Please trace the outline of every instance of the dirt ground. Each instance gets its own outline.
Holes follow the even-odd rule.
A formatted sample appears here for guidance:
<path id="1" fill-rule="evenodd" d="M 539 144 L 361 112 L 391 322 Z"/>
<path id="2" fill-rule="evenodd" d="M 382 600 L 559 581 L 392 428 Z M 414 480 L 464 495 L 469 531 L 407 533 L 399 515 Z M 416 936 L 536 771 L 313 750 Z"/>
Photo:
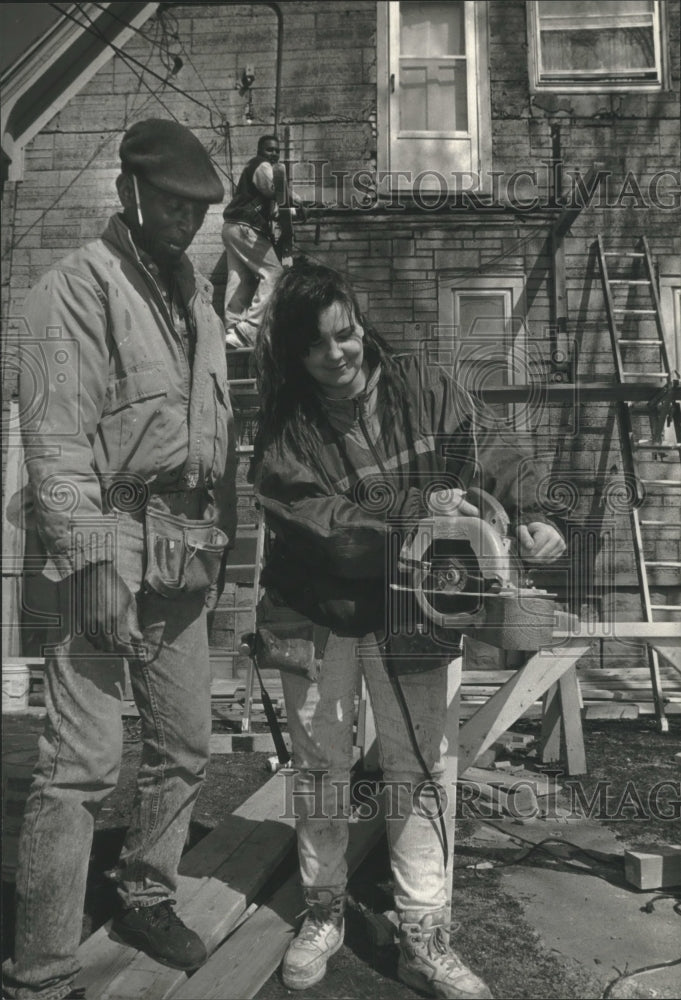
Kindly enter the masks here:
<path id="1" fill-rule="evenodd" d="M 528 822 L 474 819 L 469 813 L 458 822 L 453 904 L 455 945 L 460 954 L 487 982 L 497 998 L 680 997 L 681 969 L 679 958 L 681 891 L 638 894 L 625 883 L 621 853 L 625 847 L 640 849 L 681 843 L 681 792 L 678 753 L 681 743 L 681 719 L 672 717 L 668 734 L 660 734 L 651 719 L 585 722 L 588 774 L 575 783 L 563 778 L 557 818 Z M 304 994 L 312 1000 L 373 997 L 377 1000 L 406 1000 L 417 995 L 396 980 L 396 948 L 375 934 L 375 916 L 392 909 L 392 886 L 386 845 L 384 840 L 367 858 L 351 881 L 345 945 L 331 963 L 324 981 Z M 137 727 L 128 725 L 120 784 L 98 815 L 83 930 L 85 936 L 109 917 L 114 900 L 105 872 L 114 862 L 124 835 L 140 751 Z M 265 753 L 214 755 L 194 813 L 190 843 L 194 844 L 269 778 Z M 37 720 L 4 718 L 3 744 L 40 730 Z M 3 956 L 11 949 L 12 888 L 3 886 Z M 258 993 L 258 1000 L 275 1000 L 292 996 L 275 973 Z M 530 847 L 545 838 L 558 838 L 564 843 L 551 854 Z M 598 845 L 591 857 L 568 847 L 572 843 Z M 538 726 L 523 722 L 513 729 L 536 735 Z M 592 814 L 584 821 L 566 816 L 584 808 Z M 636 969 L 649 965 L 661 966 L 636 975 Z M 532 752 L 522 763 L 533 766 Z M 656 912 L 644 913 L 647 902 Z"/>

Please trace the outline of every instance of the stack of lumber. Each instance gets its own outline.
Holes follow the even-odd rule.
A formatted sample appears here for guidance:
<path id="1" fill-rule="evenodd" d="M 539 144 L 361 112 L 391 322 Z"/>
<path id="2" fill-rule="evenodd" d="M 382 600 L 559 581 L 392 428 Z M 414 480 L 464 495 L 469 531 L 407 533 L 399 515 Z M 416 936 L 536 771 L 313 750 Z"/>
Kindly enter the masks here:
<path id="1" fill-rule="evenodd" d="M 611 717 L 634 717 L 655 713 L 650 674 L 648 666 L 611 666 L 607 667 L 581 666 L 577 664 L 577 673 L 581 694 L 583 713 L 586 718 Z M 515 670 L 464 670 L 462 674 L 461 703 L 461 720 L 468 719 L 507 681 L 514 675 Z M 660 658 L 660 673 L 663 693 L 666 700 L 665 711 L 669 714 L 681 713 L 681 670 L 666 659 Z M 542 700 L 537 700 L 524 711 L 524 718 L 540 718 L 542 714 Z"/>
<path id="2" fill-rule="evenodd" d="M 281 770 L 182 858 L 177 908 L 185 922 L 201 935 L 210 954 L 209 963 L 192 975 L 162 966 L 143 954 L 112 939 L 107 924 L 82 944 L 77 957 L 82 969 L 75 985 L 99 1000 L 156 1000 L 173 997 L 197 1000 L 236 998 L 243 1000 L 253 997 L 277 967 L 300 922 L 299 917 L 304 907 L 295 860 L 293 825 L 285 807 L 285 772 Z M 348 857 L 349 871 L 353 872 L 382 835 L 384 825 L 381 813 L 375 819 L 351 824 Z M 292 874 L 280 884 L 273 877 L 284 861 L 289 863 Z"/>
<path id="3" fill-rule="evenodd" d="M 655 713 L 649 668 L 645 666 L 632 666 L 623 665 L 615 667 L 578 667 L 577 674 L 586 718 L 620 717 L 629 718 Z M 660 675 L 666 714 L 681 713 L 681 671 L 664 658 L 660 658 Z"/>

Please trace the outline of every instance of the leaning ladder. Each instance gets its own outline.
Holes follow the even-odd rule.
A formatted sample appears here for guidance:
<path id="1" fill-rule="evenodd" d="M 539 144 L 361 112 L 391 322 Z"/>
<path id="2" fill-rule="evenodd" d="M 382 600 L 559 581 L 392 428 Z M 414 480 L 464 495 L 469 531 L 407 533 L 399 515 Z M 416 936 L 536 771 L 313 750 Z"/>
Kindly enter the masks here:
<path id="1" fill-rule="evenodd" d="M 671 501 L 667 508 L 677 511 L 673 523 L 664 519 L 665 503 L 681 485 L 678 475 L 681 456 L 681 408 L 671 395 L 673 381 L 653 263 L 647 239 L 642 236 L 635 252 L 606 251 L 601 235 L 597 239 L 597 251 L 617 382 L 624 386 L 637 382 L 651 386 L 651 398 L 643 405 L 624 399 L 616 402 L 624 471 L 634 492 L 634 502 L 629 505 L 636 568 L 644 620 L 650 622 L 666 620 L 655 617 L 681 611 L 681 604 L 652 604 L 649 576 L 649 570 L 681 568 L 679 560 L 650 558 L 647 554 L 654 545 L 655 530 L 681 528 L 678 513 L 681 497 Z M 657 651 L 648 645 L 648 659 L 655 710 L 659 730 L 668 731 Z M 639 475 L 638 467 L 649 454 L 647 465 L 664 463 L 666 470 L 676 469 L 677 478 Z M 657 499 L 663 513 L 656 518 L 641 517 L 639 512 L 647 497 Z M 643 321 L 654 328 L 654 336 L 640 336 Z M 622 262 L 632 264 L 631 275 L 622 274 Z M 610 262 L 616 259 L 614 277 L 611 273 Z"/>
<path id="2" fill-rule="evenodd" d="M 228 562 L 226 576 L 234 582 L 245 582 L 252 589 L 247 605 L 220 609 L 234 615 L 234 657 L 240 654 L 249 656 L 245 679 L 244 707 L 241 719 L 241 732 L 246 733 L 251 732 L 251 720 L 254 691 L 255 670 L 252 656 L 242 646 L 240 633 L 249 634 L 255 632 L 256 609 L 259 595 L 264 543 L 264 520 L 261 511 L 253 504 L 252 490 L 241 494 L 250 502 L 250 510 L 254 513 L 251 521 L 239 524 L 237 540 L 244 539 L 249 552 L 253 551 L 252 562 Z M 253 454 L 253 429 L 258 406 L 258 396 L 255 378 L 249 373 L 253 351 L 252 347 L 228 351 L 228 366 L 234 373 L 230 372 L 230 396 L 234 412 L 237 454 L 247 459 Z M 237 630 L 237 622 L 241 622 L 241 627 Z"/>

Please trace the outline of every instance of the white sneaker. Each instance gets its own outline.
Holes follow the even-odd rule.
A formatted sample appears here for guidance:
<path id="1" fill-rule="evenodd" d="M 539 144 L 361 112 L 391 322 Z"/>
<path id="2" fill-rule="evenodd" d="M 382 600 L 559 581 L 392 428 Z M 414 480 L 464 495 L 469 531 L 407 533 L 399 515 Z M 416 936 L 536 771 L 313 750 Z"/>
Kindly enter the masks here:
<path id="1" fill-rule="evenodd" d="M 344 936 L 344 920 L 345 894 L 334 889 L 306 889 L 305 894 L 308 911 L 299 933 L 289 946 L 282 964 L 282 976 L 284 985 L 290 989 L 302 990 L 318 983 L 325 976 L 328 960 L 342 947 Z"/>
<path id="2" fill-rule="evenodd" d="M 237 326 L 232 326 L 227 332 L 225 338 L 225 343 L 228 348 L 236 349 L 251 348 L 254 346 L 240 330 L 239 330 Z"/>
<path id="3" fill-rule="evenodd" d="M 451 948 L 449 941 L 449 929 L 446 909 L 421 917 L 409 911 L 401 914 L 398 971 L 398 978 L 414 989 L 440 1000 L 489 1000 L 492 995 L 485 983 L 466 966 Z"/>

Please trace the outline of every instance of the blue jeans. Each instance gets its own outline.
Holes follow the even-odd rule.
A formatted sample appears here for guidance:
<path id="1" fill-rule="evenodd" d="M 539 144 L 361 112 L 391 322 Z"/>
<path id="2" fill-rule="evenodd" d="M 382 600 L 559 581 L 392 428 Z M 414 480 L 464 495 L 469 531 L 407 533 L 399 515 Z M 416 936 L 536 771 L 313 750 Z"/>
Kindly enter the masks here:
<path id="1" fill-rule="evenodd" d="M 292 746 L 293 786 L 288 797 L 295 815 L 302 888 L 325 888 L 345 892 L 347 877 L 346 851 L 348 842 L 348 777 L 353 760 L 352 735 L 355 696 L 360 670 L 364 674 L 373 710 L 381 765 L 389 799 L 386 804 L 387 831 L 395 889 L 396 910 L 416 911 L 420 917 L 448 906 L 443 852 L 438 823 L 424 814 L 421 805 L 432 811 L 432 798 L 427 806 L 419 791 L 427 798 L 429 785 L 413 749 L 400 705 L 372 635 L 360 640 L 330 635 L 325 651 L 319 680 L 316 684 L 303 676 L 282 671 L 282 682 Z M 447 666 L 421 673 L 403 674 L 400 681 L 423 758 L 434 781 L 441 782 L 447 745 L 445 733 L 447 714 Z M 443 789 L 452 796 L 454 789 Z"/>
<path id="2" fill-rule="evenodd" d="M 79 967 L 75 958 L 80 939 L 88 866 L 97 810 L 117 784 L 122 754 L 123 734 L 121 704 L 124 682 L 123 659 L 96 652 L 83 636 L 73 634 L 74 611 L 69 580 L 55 586 L 64 633 L 46 663 L 45 682 L 46 724 L 39 743 L 39 758 L 27 804 L 20 841 L 16 888 L 17 920 L 14 960 L 5 964 L 7 996 L 20 1000 L 30 997 L 59 1000 L 68 993 Z M 131 516 L 119 515 L 116 534 L 116 567 L 136 597 L 140 626 L 155 652 L 148 663 L 130 662 L 131 683 L 142 726 L 143 750 L 131 818 L 118 869 L 118 891 L 124 906 L 148 906 L 173 896 L 177 885 L 177 869 L 187 834 L 191 814 L 207 765 L 211 724 L 210 683 L 205 597 L 203 592 L 172 601 L 141 590 L 144 549 L 143 525 Z"/>

